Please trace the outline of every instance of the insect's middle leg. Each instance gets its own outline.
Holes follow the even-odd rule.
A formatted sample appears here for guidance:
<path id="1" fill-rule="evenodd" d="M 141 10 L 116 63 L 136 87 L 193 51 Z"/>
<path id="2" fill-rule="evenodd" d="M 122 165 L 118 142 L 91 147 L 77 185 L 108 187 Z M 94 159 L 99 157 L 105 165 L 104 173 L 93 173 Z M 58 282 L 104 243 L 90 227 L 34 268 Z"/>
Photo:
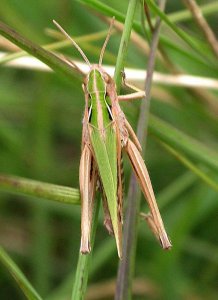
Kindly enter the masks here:
<path id="1" fill-rule="evenodd" d="M 127 82 L 126 81 L 126 77 L 124 72 L 122 72 L 122 77 L 123 85 L 135 91 L 135 92 L 129 94 L 123 95 L 119 95 L 118 98 L 119 101 L 128 101 L 140 99 L 144 98 L 146 94 L 145 91 L 141 90 L 135 86 Z"/>

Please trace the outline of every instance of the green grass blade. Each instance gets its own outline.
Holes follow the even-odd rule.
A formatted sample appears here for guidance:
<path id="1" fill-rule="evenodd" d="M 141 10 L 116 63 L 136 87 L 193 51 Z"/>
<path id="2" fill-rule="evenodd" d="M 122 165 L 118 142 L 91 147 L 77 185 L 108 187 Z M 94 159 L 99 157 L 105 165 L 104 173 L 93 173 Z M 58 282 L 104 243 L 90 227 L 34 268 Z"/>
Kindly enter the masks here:
<path id="1" fill-rule="evenodd" d="M 1 147 L 6 147 L 7 151 L 10 152 L 14 153 L 17 157 L 22 158 L 23 158 L 24 155 L 22 147 L 23 143 L 22 137 L 18 133 L 11 125 L 8 121 L 2 119 L 1 121 L 0 119 L 0 133 Z"/>
<path id="2" fill-rule="evenodd" d="M 15 193 L 19 193 L 28 196 L 32 196 L 37 197 L 48 200 L 56 201 L 68 204 L 73 204 L 77 205 L 80 204 L 80 199 L 79 190 L 71 188 L 42 182 L 23 178 L 19 177 L 0 174 L 0 190 Z"/>
<path id="3" fill-rule="evenodd" d="M 7 25 L 2 22 L 0 22 L 0 34 L 25 51 L 30 54 L 42 61 L 52 69 L 65 77 L 66 77 L 74 81 L 78 81 L 78 79 L 79 75 L 77 71 L 58 57 L 52 53 L 47 50 L 44 49 L 36 44 L 25 38 L 18 33 Z"/>
<path id="4" fill-rule="evenodd" d="M 80 300 L 84 299 L 87 287 L 88 277 L 90 264 L 92 256 L 92 251 L 90 254 L 86 254 L 86 255 L 80 253 L 79 256 L 75 278 L 73 288 L 71 300 Z M 98 216 L 99 211 L 100 201 L 99 197 L 96 197 L 95 206 L 94 204 L 93 213 L 93 220 L 91 230 L 91 247 L 93 250 L 94 243 L 97 224 Z"/>
<path id="5" fill-rule="evenodd" d="M 158 206 L 161 211 L 174 200 L 179 198 L 183 193 L 196 183 L 197 179 L 198 179 L 196 175 L 192 172 L 190 171 L 186 171 L 186 172 L 178 177 L 156 195 L 158 202 Z"/>
<path id="6" fill-rule="evenodd" d="M 91 278 L 95 276 L 107 263 L 110 263 L 110 260 L 116 255 L 116 251 L 117 251 L 114 243 L 111 237 L 106 237 L 92 254 L 92 262 L 89 269 L 89 278 Z M 48 297 L 46 297 L 46 300 L 57 300 L 62 299 L 63 295 L 67 296 L 70 292 L 72 288 L 72 282 L 74 282 L 75 278 L 75 273 L 72 272 L 67 278 L 65 278 L 61 285 L 54 289 Z M 80 265 L 83 266 L 83 264 Z"/>
<path id="7" fill-rule="evenodd" d="M 166 14 L 162 12 L 159 8 L 153 1 L 149 0 L 147 0 L 147 2 L 153 12 L 157 14 L 173 31 L 182 39 L 194 50 L 195 50 L 198 55 L 201 54 L 202 58 L 204 59 L 208 59 L 209 62 L 211 60 L 208 58 L 206 58 L 205 52 L 199 47 L 197 45 L 193 40 L 186 32 L 182 30 L 172 22 L 170 20 Z"/>
<path id="8" fill-rule="evenodd" d="M 117 21 L 118 19 L 122 20 L 123 18 L 123 14 L 118 12 L 118 11 L 107 5 L 97 0 L 76 0 L 78 1 L 85 4 L 89 5 L 92 9 L 98 10 L 102 12 L 108 16 L 112 16 L 112 15 L 116 16 Z M 189 10 L 185 9 L 186 10 L 181 10 L 177 12 L 171 13 L 168 16 L 170 21 L 173 22 L 185 21 L 190 19 L 193 17 L 192 16 Z M 218 4 L 217 2 L 213 2 L 200 6 L 201 10 L 204 15 L 209 14 L 215 13 L 218 9 Z M 134 22 L 135 25 L 136 23 L 139 28 L 140 26 L 139 22 Z"/>
<path id="9" fill-rule="evenodd" d="M 192 19 L 192 15 L 190 11 L 186 9 L 184 10 L 179 10 L 178 12 L 170 13 L 168 16 L 168 17 L 171 22 L 175 22 L 186 21 Z M 204 16 L 211 14 L 215 14 L 218 10 L 218 2 L 215 1 L 201 6 L 200 7 L 201 11 Z"/>
<path id="10" fill-rule="evenodd" d="M 124 19 L 124 27 L 123 34 L 122 34 L 118 53 L 117 58 L 114 75 L 114 80 L 116 84 L 117 92 L 119 95 L 122 81 L 121 75 L 120 75 L 124 68 L 125 62 L 127 55 L 128 45 L 130 41 L 130 38 L 133 25 L 135 12 L 136 8 L 136 2 L 134 1 L 130 1 L 129 3 L 126 17 Z"/>
<path id="11" fill-rule="evenodd" d="M 35 290 L 24 275 L 18 267 L 5 251 L 1 246 L 0 248 L 0 259 L 1 263 L 5 266 L 14 278 L 21 289 L 25 295 L 27 299 L 32 300 L 42 300 L 42 299 Z"/>
<path id="12" fill-rule="evenodd" d="M 120 13 L 115 9 L 114 9 L 110 6 L 105 4 L 98 0 L 77 0 L 77 1 L 86 5 L 87 5 L 95 10 L 99 11 L 100 12 L 109 17 L 115 16 L 116 20 L 121 21 L 123 24 L 125 20 L 125 16 L 121 13 Z"/>
<path id="13" fill-rule="evenodd" d="M 95 33 L 89 34 L 74 38 L 75 41 L 80 44 L 86 42 L 95 41 L 105 37 L 107 33 L 107 31 L 103 30 L 105 31 L 100 31 Z M 52 51 L 61 49 L 69 47 L 72 47 L 72 42 L 69 40 L 63 40 L 52 43 L 44 45 L 43 48 L 43 49 Z M 27 56 L 27 52 L 25 51 L 20 51 L 16 52 L 10 53 L 0 58 L 0 65 L 3 64 L 4 64 L 21 57 Z"/>
<path id="14" fill-rule="evenodd" d="M 163 145 L 166 149 L 168 151 L 174 156 L 189 169 L 205 182 L 207 184 L 212 188 L 217 191 L 218 191 L 218 183 L 217 183 L 204 172 L 198 167 L 196 166 L 182 154 L 171 147 L 163 143 Z"/>
<path id="15" fill-rule="evenodd" d="M 105 15 L 106 16 L 110 17 L 115 16 L 116 20 L 124 24 L 125 20 L 125 15 L 114 9 L 110 6 L 104 4 L 98 0 L 76 0 L 79 2 L 84 4 L 98 12 Z M 192 53 L 191 51 L 187 51 L 183 49 L 178 45 L 175 43 L 173 43 L 171 39 L 163 35 L 160 35 L 160 41 L 165 47 L 165 45 L 170 48 L 177 51 L 179 53 L 195 62 L 202 64 L 208 68 L 208 62 L 206 58 L 205 60 L 205 54 L 203 58 L 201 55 L 196 55 L 196 53 Z M 142 35 L 143 35 L 143 31 L 141 25 L 141 23 L 137 21 L 133 21 L 133 29 L 138 33 Z M 210 68 L 215 69 L 217 69 L 213 63 L 210 63 Z M 176 25 L 172 24 L 176 27 L 177 29 Z M 195 48 L 196 48 L 194 43 L 193 43 Z M 199 48 L 197 50 L 199 53 Z"/>
<path id="16" fill-rule="evenodd" d="M 177 129 L 176 129 L 171 125 L 155 116 L 151 116 L 149 120 L 149 128 L 150 132 L 156 136 L 162 141 L 173 148 L 180 151 L 184 152 L 191 157 L 197 161 L 198 163 L 202 163 L 213 170 L 218 171 L 218 154 L 200 142 L 191 137 Z"/>

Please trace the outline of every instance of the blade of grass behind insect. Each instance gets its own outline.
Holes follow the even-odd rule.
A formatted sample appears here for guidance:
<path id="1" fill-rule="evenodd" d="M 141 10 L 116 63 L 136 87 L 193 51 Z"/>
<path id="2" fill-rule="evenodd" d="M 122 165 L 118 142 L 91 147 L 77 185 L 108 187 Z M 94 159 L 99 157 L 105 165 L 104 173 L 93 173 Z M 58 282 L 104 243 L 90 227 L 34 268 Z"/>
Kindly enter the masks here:
<path id="1" fill-rule="evenodd" d="M 28 36 L 33 36 L 38 40 L 40 40 L 40 37 L 34 27 L 31 23 L 27 25 L 25 21 L 24 23 L 24 16 L 21 12 L 16 9 L 16 5 L 12 5 L 9 1 L 5 0 L 1 0 L 1 7 L 3 8 L 5 8 L 0 11 L 0 18 L 6 20 L 4 21 L 8 23 L 12 25 L 10 26 L 15 26 L 25 34 L 30 35 Z"/>
<path id="2" fill-rule="evenodd" d="M 92 262 L 90 267 L 89 276 L 90 279 L 96 274 L 98 270 L 102 269 L 105 264 L 109 262 L 109 261 L 113 256 L 117 256 L 116 252 L 117 252 L 115 243 L 111 237 L 107 237 L 98 247 L 93 253 Z M 69 295 L 72 288 L 72 282 L 74 282 L 75 278 L 75 273 L 71 273 L 64 281 L 63 283 L 54 290 L 52 292 L 47 298 L 46 296 L 46 300 L 57 300 L 62 299 L 62 297 Z"/>
<path id="3" fill-rule="evenodd" d="M 27 299 L 32 300 L 42 300 L 42 299 L 29 282 L 25 276 L 22 272 L 14 262 L 5 251 L 1 246 L 0 248 L 0 259 L 1 263 L 5 266 L 14 278 L 19 286 L 20 288 L 23 292 Z"/>
<path id="4" fill-rule="evenodd" d="M 125 17 L 124 15 L 111 7 L 97 0 L 77 0 L 77 1 L 87 5 L 92 8 L 101 12 L 106 15 L 110 17 L 113 15 L 117 17 L 115 18 L 123 23 L 124 23 Z M 181 10 L 171 13 L 168 14 L 168 17 L 171 22 L 175 22 L 184 21 L 188 20 L 192 18 L 192 16 L 189 10 L 185 9 Z M 218 10 L 218 3 L 216 1 L 206 4 L 200 6 L 201 10 L 204 15 L 215 14 Z M 138 29 L 141 30 L 140 22 L 134 21 L 134 28 L 136 25 Z"/>
<path id="5" fill-rule="evenodd" d="M 164 143 L 162 143 L 163 147 L 170 153 L 174 156 L 183 164 L 194 173 L 202 180 L 208 185 L 215 190 L 218 191 L 218 183 L 217 183 L 209 176 L 204 172 L 197 166 L 196 166 L 189 160 L 183 155 L 178 151 L 169 146 Z"/>
<path id="6" fill-rule="evenodd" d="M 184 250 L 188 253 L 193 255 L 193 254 L 198 256 L 201 258 L 208 260 L 208 262 L 213 262 L 211 263 L 216 264 L 215 268 L 217 268 L 218 262 L 218 247 L 211 242 L 208 242 L 204 240 L 201 240 L 197 238 L 193 237 L 189 237 L 187 243 L 188 244 L 184 246 Z"/>
<path id="7" fill-rule="evenodd" d="M 49 166 L 53 160 L 53 153 L 51 145 L 52 120 L 51 101 L 52 101 L 49 94 L 49 89 L 45 89 L 48 85 L 48 78 L 40 74 L 38 79 L 38 83 L 41 88 L 37 93 L 37 101 L 32 103 L 33 108 L 32 121 L 30 124 L 30 130 L 31 130 L 34 142 L 34 146 L 31 152 L 32 160 L 30 175 L 40 177 L 46 179 L 46 174 L 45 170 L 49 169 Z M 31 252 L 32 266 L 32 275 L 35 286 L 42 296 L 46 295 L 50 289 L 51 261 L 50 262 L 51 253 L 52 237 L 50 229 L 50 212 L 45 202 L 35 201 L 31 201 L 31 226 L 33 233 Z M 50 174 L 48 178 L 52 178 Z"/>
<path id="8" fill-rule="evenodd" d="M 173 181 L 166 187 L 157 194 L 158 205 L 160 210 L 161 210 L 167 206 L 171 201 L 175 200 L 181 195 L 197 181 L 198 177 L 190 171 L 186 171 L 186 172 L 177 178 Z"/>
<path id="9" fill-rule="evenodd" d="M 174 23 L 175 22 L 183 22 L 192 19 L 192 15 L 189 10 L 185 9 L 183 10 L 179 10 L 178 12 L 174 12 L 169 14 L 168 15 L 169 20 Z M 216 1 L 200 6 L 202 14 L 205 16 L 207 15 L 216 13 L 218 10 L 218 2 Z"/>
<path id="10" fill-rule="evenodd" d="M 121 73 L 124 69 L 125 60 L 127 55 L 127 51 L 131 33 L 132 28 L 134 20 L 133 20 L 136 7 L 137 3 L 137 1 L 129 1 L 129 5 L 127 11 L 126 18 L 124 19 L 125 21 L 123 33 L 121 39 L 117 57 L 117 60 L 115 68 L 114 76 L 114 80 L 116 84 L 117 89 L 117 93 L 119 94 L 122 80 Z"/>
<path id="11" fill-rule="evenodd" d="M 7 175 L 3 174 L 0 174 L 0 190 L 12 193 L 20 194 L 28 196 L 32 196 L 47 200 L 55 201 L 68 204 L 72 204 L 76 205 L 80 204 L 80 197 L 78 189 L 74 189 L 69 187 L 61 186 L 52 184 L 24 178 L 20 177 Z"/>
<path id="12" fill-rule="evenodd" d="M 84 299 L 87 287 L 88 278 L 90 266 L 91 259 L 92 257 L 92 253 L 84 255 L 84 254 L 79 253 L 79 257 L 77 265 L 77 267 L 73 288 L 71 299 L 74 300 L 80 300 Z M 91 228 L 91 247 L 93 250 L 94 243 L 97 224 L 99 210 L 100 200 L 99 194 L 95 200 L 95 202 L 93 210 L 93 220 Z"/>
<path id="13" fill-rule="evenodd" d="M 188 242 L 189 237 L 193 235 L 193 230 L 198 231 L 198 224 L 202 224 L 206 219 L 211 218 L 211 213 L 217 210 L 217 192 L 207 189 L 209 188 L 200 182 L 194 186 L 189 192 L 177 199 L 177 205 L 175 205 L 168 211 L 168 215 L 167 217 L 172 223 L 170 235 L 175 245 L 173 252 L 169 255 L 163 255 L 159 252 L 154 258 L 154 259 L 159 267 L 157 270 L 155 266 L 150 272 L 154 272 L 160 284 L 160 288 L 164 290 L 163 298 L 175 299 L 179 298 L 178 287 L 178 276 L 186 277 L 185 276 L 184 268 L 180 268 L 181 260 L 181 256 L 184 255 L 183 250 L 184 246 L 189 247 Z M 174 277 L 170 275 L 174 273 Z"/>
<path id="14" fill-rule="evenodd" d="M 172 22 L 170 20 L 165 13 L 162 12 L 159 8 L 154 2 L 150 0 L 146 0 L 150 7 L 153 12 L 157 14 L 176 34 L 181 38 L 194 50 L 195 50 L 196 54 L 201 55 L 203 59 L 208 59 L 208 61 L 212 62 L 210 58 L 206 56 L 204 50 L 203 52 L 201 47 L 198 47 L 197 43 L 191 38 L 190 37 L 186 32 L 182 30 Z"/>
<path id="15" fill-rule="evenodd" d="M 137 239 L 138 216 L 140 204 L 140 192 L 136 182 L 136 178 L 132 175 L 130 181 L 128 195 L 128 205 L 126 211 L 126 217 L 124 225 L 124 234 L 123 253 L 124 259 L 120 262 L 119 267 L 116 288 L 115 300 L 131 299 L 131 295 L 132 283 L 135 266 L 135 259 Z M 159 38 L 160 26 L 160 19 L 157 19 L 153 36 L 151 42 L 151 48 L 148 60 L 147 71 L 146 84 L 145 82 L 146 97 L 142 101 L 140 109 L 140 113 L 138 122 L 137 127 L 137 135 L 139 139 L 139 143 L 143 141 L 142 137 L 143 137 L 147 127 L 147 122 L 146 117 L 148 114 L 149 108 L 150 92 L 152 79 L 152 75 L 154 70 L 155 54 L 158 43 Z M 133 16 L 129 10 L 130 8 L 130 1 L 126 18 L 130 17 L 131 23 L 126 21 L 124 27 L 123 36 L 124 36 L 127 23 L 132 29 L 133 23 Z M 160 5 L 163 9 L 165 6 L 165 1 L 162 1 Z M 124 47 L 124 49 L 119 49 L 123 51 L 126 51 L 127 45 L 120 44 Z M 121 70 L 117 70 L 117 74 L 119 74 Z M 123 64 L 117 64 L 119 66 Z"/>
<path id="16" fill-rule="evenodd" d="M 91 34 L 88 34 L 83 36 L 77 37 L 74 38 L 75 42 L 79 43 L 80 44 L 85 42 L 89 42 L 94 41 L 106 36 L 107 32 L 108 31 L 102 31 Z M 52 43 L 44 45 L 43 48 L 43 49 L 50 50 L 56 50 L 63 49 L 70 46 L 71 47 L 72 46 L 72 42 L 69 40 L 63 40 Z M 26 51 L 18 51 L 20 52 L 10 53 L 0 58 L 0 64 L 4 64 L 15 59 L 28 55 Z"/>
<path id="17" fill-rule="evenodd" d="M 181 47 L 175 43 L 173 43 L 171 39 L 164 35 L 160 35 L 160 41 L 163 45 L 167 45 L 168 47 L 173 49 L 177 51 L 177 52 L 194 61 L 201 64 L 205 67 L 208 68 L 209 65 L 213 70 L 217 70 L 216 64 L 209 62 L 208 61 L 205 57 L 205 55 L 202 56 L 198 53 L 202 50 L 199 46 L 196 50 L 196 46 L 194 42 L 190 42 L 193 44 L 195 53 L 197 49 L 197 55 L 191 51 L 186 50 Z M 105 4 L 104 4 L 98 0 L 77 0 L 77 1 L 82 3 L 103 14 L 106 16 L 110 17 L 115 16 L 116 20 L 124 24 L 125 19 L 125 15 L 121 13 L 109 6 Z M 141 27 L 141 23 L 134 20 L 133 25 L 133 29 L 138 33 L 142 35 L 143 35 L 143 31 Z M 187 41 L 183 39 L 183 36 L 180 36 L 185 42 Z M 177 27 L 173 23 L 173 27 Z"/>
<path id="18" fill-rule="evenodd" d="M 12 127 L 10 123 L 5 120 L 1 119 L 3 120 L 0 120 L 0 135 L 1 147 L 8 149 L 6 150 L 13 153 L 20 158 L 23 157 L 23 153 L 22 146 L 23 140 L 21 135 Z"/>
<path id="19" fill-rule="evenodd" d="M 177 129 L 171 125 L 157 117 L 152 115 L 150 117 L 149 128 L 150 132 L 156 136 L 162 141 L 173 148 L 184 152 L 190 156 L 196 161 L 205 165 L 213 170 L 218 171 L 218 154 L 205 145 Z"/>
<path id="20" fill-rule="evenodd" d="M 0 22 L 0 34 L 1 34 L 6 38 L 19 47 L 28 53 L 34 56 L 43 62 L 47 65 L 52 69 L 60 74 L 63 78 L 67 78 L 71 80 L 72 83 L 77 82 L 80 75 L 77 71 L 68 64 L 63 61 L 58 57 L 52 53 L 46 50 L 22 36 L 13 29 L 11 28 L 7 25 L 2 22 Z"/>

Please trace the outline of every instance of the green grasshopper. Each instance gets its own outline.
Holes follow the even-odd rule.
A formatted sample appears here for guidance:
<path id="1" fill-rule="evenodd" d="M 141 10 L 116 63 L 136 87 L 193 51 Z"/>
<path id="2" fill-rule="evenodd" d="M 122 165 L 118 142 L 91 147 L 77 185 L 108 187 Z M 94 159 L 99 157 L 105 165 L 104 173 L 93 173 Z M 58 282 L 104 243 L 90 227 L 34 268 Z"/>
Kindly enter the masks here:
<path id="1" fill-rule="evenodd" d="M 102 67 L 102 62 L 106 46 L 110 37 L 113 24 L 112 22 L 100 54 L 99 63 L 91 65 L 85 54 L 72 38 L 67 34 L 61 26 L 54 21 L 55 25 L 59 28 L 66 37 L 71 40 L 73 44 L 78 50 L 89 67 L 89 73 L 84 77 L 83 88 L 85 99 L 85 110 L 83 120 L 82 145 L 82 150 L 79 173 L 80 189 L 82 203 L 81 222 L 81 245 L 80 249 L 81 253 L 85 254 L 91 252 L 90 239 L 90 233 L 92 221 L 93 207 L 96 189 L 100 187 L 102 194 L 104 214 L 104 224 L 110 234 L 114 234 L 119 257 L 122 257 L 122 218 L 123 195 L 122 172 L 122 152 L 125 151 L 129 158 L 136 176 L 141 187 L 142 192 L 147 200 L 151 213 L 146 218 L 151 228 L 160 241 L 163 248 L 167 249 L 172 246 L 167 236 L 155 198 L 148 172 L 141 154 L 141 146 L 132 128 L 120 107 L 119 101 L 141 98 L 144 96 L 144 92 L 137 91 L 129 95 L 119 96 L 117 95 L 115 82 Z M 67 61 L 74 67 L 78 68 L 73 62 Z"/>

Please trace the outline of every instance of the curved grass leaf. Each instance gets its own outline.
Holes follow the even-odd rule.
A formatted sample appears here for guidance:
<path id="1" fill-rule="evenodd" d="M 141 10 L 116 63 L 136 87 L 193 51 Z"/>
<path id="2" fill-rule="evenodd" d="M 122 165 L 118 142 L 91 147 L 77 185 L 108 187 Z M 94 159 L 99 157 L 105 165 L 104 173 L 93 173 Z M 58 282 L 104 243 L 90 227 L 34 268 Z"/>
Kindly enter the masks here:
<path id="1" fill-rule="evenodd" d="M 192 19 L 192 15 L 190 11 L 186 9 L 185 10 L 181 10 L 168 14 L 168 17 L 171 22 L 187 21 L 188 20 Z M 218 10 L 218 2 L 215 1 L 204 5 L 202 5 L 200 6 L 202 14 L 205 16 L 207 15 L 216 13 Z"/>
<path id="2" fill-rule="evenodd" d="M 202 49 L 202 48 L 198 46 L 194 39 L 190 38 L 190 37 L 186 32 L 182 30 L 172 22 L 170 20 L 166 14 L 164 14 L 154 2 L 155 1 L 147 0 L 147 2 L 149 5 L 151 9 L 155 13 L 178 35 L 181 38 L 199 55 L 199 54 L 201 55 L 203 59 L 207 59 L 209 60 L 207 61 L 212 63 L 210 59 L 206 57 L 205 53 Z"/>
<path id="3" fill-rule="evenodd" d="M 77 43 L 81 43 L 93 41 L 101 39 L 101 38 L 106 36 L 107 31 L 100 31 L 98 32 L 89 34 L 78 37 L 75 37 L 74 39 Z M 50 44 L 47 44 L 43 46 L 43 49 L 52 51 L 62 49 L 68 47 L 72 47 L 72 42 L 69 40 L 63 40 L 55 42 L 54 42 Z M 23 57 L 27 55 L 27 52 L 25 51 L 20 51 L 16 52 L 10 53 L 0 58 L 0 65 L 3 64 L 7 63 L 18 58 Z"/>
<path id="4" fill-rule="evenodd" d="M 157 194 L 157 198 L 159 209 L 162 210 L 173 201 L 178 198 L 187 190 L 196 183 L 197 179 L 198 179 L 196 175 L 192 172 L 191 171 L 187 171 L 178 177 L 176 177 L 174 181 L 173 181 Z"/>
<path id="5" fill-rule="evenodd" d="M 98 0 L 76 0 L 81 3 L 82 3 L 95 10 L 109 17 L 115 16 L 116 20 L 124 24 L 125 20 L 125 15 L 105 4 L 104 4 Z M 178 45 L 175 43 L 173 43 L 171 39 L 163 35 L 160 35 L 160 42 L 170 48 L 187 57 L 192 59 L 193 62 L 196 62 L 202 64 L 208 68 L 208 61 L 205 57 L 205 54 L 203 57 L 199 55 L 196 55 L 196 53 L 192 53 L 191 51 L 187 51 L 183 49 Z M 142 35 L 143 35 L 143 32 L 142 27 L 140 22 L 134 21 L 133 24 L 133 29 L 138 33 Z M 189 43 L 193 44 L 194 50 L 197 50 L 198 54 L 201 49 L 199 48 L 196 49 L 196 45 L 192 41 Z M 217 69 L 215 65 L 216 64 L 210 63 L 210 67 L 213 69 Z M 173 24 L 173 26 L 177 28 L 177 26 Z M 186 40 L 183 41 L 187 42 Z"/>
<path id="6" fill-rule="evenodd" d="M 155 116 L 150 116 L 149 124 L 149 128 L 150 132 L 156 136 L 162 141 L 173 148 L 180 151 L 184 152 L 195 160 L 196 162 L 201 163 L 218 172 L 218 154 L 200 142 L 184 133 L 177 129 L 176 129 L 171 125 Z"/>
<path id="7" fill-rule="evenodd" d="M 7 25 L 0 21 L 0 34 L 25 51 L 30 54 L 37 58 L 44 63 L 49 66 L 49 67 L 63 76 L 69 78 L 73 83 L 78 80 L 79 76 L 80 76 L 78 72 L 68 64 L 66 63 L 57 56 L 49 51 L 44 49 L 21 35 Z"/>
<path id="8" fill-rule="evenodd" d="M 162 143 L 164 147 L 168 151 L 174 156 L 189 169 L 199 177 L 207 184 L 215 190 L 218 191 L 218 183 L 217 183 L 212 179 L 204 172 L 197 166 L 196 166 L 189 160 L 183 155 L 178 151 L 169 146 L 164 143 Z"/>
<path id="9" fill-rule="evenodd" d="M 1 246 L 0 248 L 0 259 L 1 263 L 5 266 L 14 278 L 21 289 L 25 295 L 27 299 L 32 300 L 42 300 L 42 299 L 35 290 L 29 282 L 25 276 L 22 272 L 14 262 L 5 251 Z"/>

